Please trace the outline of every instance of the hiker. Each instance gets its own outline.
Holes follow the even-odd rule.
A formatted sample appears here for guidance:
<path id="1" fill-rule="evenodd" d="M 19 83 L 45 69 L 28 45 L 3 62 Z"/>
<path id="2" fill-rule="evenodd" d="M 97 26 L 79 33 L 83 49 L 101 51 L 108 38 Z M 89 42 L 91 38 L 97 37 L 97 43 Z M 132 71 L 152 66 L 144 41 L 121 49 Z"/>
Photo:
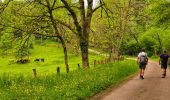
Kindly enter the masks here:
<path id="1" fill-rule="evenodd" d="M 166 49 L 165 51 L 164 49 L 163 54 L 160 55 L 159 64 L 160 66 L 161 64 L 162 74 L 162 78 L 165 78 L 166 76 L 166 71 L 168 62 L 169 54 L 168 56 Z"/>
<path id="2" fill-rule="evenodd" d="M 137 63 L 139 64 L 140 72 L 140 79 L 144 79 L 144 73 L 146 66 L 148 62 L 148 60 L 147 53 L 146 53 L 144 48 L 142 48 L 140 53 L 138 54 Z"/>

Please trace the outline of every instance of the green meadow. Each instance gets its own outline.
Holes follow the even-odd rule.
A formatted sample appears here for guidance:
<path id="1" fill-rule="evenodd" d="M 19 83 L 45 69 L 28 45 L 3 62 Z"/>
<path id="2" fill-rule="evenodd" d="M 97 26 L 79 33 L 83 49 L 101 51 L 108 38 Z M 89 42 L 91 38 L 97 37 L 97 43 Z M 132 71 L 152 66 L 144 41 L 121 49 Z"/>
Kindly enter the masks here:
<path id="1" fill-rule="evenodd" d="M 101 60 L 106 57 L 92 53 L 89 53 L 90 67 L 89 69 L 79 68 L 77 64 L 81 64 L 81 57 L 75 55 L 72 51 L 68 51 L 69 62 L 70 72 L 66 74 L 64 63 L 64 57 L 63 52 L 60 43 L 49 42 L 44 45 L 35 45 L 31 51 L 31 55 L 29 56 L 30 62 L 25 64 L 16 64 L 18 63 L 9 64 L 9 60 L 15 58 L 11 55 L 0 57 L 0 100 L 51 100 L 80 99 L 84 99 L 94 95 L 110 86 L 114 85 L 115 86 L 121 82 L 129 76 L 137 72 L 138 68 L 135 61 L 127 60 L 112 63 L 112 62 L 105 64 L 97 64 L 95 68 L 93 64 L 94 60 Z M 46 60 L 43 62 L 37 62 L 33 61 L 37 58 L 43 58 Z M 56 68 L 60 66 L 61 74 L 56 74 Z M 32 69 L 37 69 L 37 77 L 34 77 Z"/>
<path id="2" fill-rule="evenodd" d="M 1 56 L 0 59 L 1 63 L 0 64 L 0 74 L 5 73 L 3 72 L 12 73 L 19 73 L 28 74 L 32 74 L 32 69 L 37 69 L 37 74 L 47 74 L 56 73 L 56 68 L 59 67 L 60 67 L 61 73 L 65 73 L 64 57 L 63 50 L 60 44 L 52 42 L 48 42 L 47 44 L 43 45 L 35 45 L 33 50 L 30 51 L 31 53 L 30 57 L 29 55 L 30 62 L 25 64 L 21 64 L 13 63 L 11 65 L 10 61 L 11 59 L 13 60 L 15 59 L 13 55 L 4 56 L 3 59 Z M 77 56 L 71 51 L 68 51 L 68 56 L 70 71 L 75 70 L 78 68 L 78 65 L 79 63 L 81 67 L 81 55 Z M 91 67 L 93 66 L 94 59 L 95 60 L 99 60 L 105 57 L 91 53 L 89 53 L 89 59 Z M 40 62 L 33 61 L 37 58 L 44 58 L 45 61 L 44 62 L 38 61 Z"/>

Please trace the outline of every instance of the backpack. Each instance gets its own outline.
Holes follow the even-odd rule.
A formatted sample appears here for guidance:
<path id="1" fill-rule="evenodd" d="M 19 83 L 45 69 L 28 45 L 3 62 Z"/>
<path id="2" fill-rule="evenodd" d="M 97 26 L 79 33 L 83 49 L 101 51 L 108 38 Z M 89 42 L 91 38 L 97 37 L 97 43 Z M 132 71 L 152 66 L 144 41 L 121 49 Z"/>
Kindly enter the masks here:
<path id="1" fill-rule="evenodd" d="M 140 63 L 145 64 L 147 63 L 147 59 L 146 55 L 142 55 L 141 57 L 140 55 Z"/>

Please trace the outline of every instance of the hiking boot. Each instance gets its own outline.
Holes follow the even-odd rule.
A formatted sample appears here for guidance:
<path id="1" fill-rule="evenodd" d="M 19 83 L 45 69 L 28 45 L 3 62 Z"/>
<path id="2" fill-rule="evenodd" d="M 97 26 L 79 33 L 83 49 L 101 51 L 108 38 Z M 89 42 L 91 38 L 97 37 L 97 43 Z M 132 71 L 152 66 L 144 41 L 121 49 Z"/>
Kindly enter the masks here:
<path id="1" fill-rule="evenodd" d="M 161 78 L 165 78 L 166 74 L 163 74 Z"/>
<path id="2" fill-rule="evenodd" d="M 166 77 L 166 73 L 165 72 L 164 77 Z"/>
<path id="3" fill-rule="evenodd" d="M 141 80 L 145 78 L 144 77 L 140 75 L 140 78 Z"/>

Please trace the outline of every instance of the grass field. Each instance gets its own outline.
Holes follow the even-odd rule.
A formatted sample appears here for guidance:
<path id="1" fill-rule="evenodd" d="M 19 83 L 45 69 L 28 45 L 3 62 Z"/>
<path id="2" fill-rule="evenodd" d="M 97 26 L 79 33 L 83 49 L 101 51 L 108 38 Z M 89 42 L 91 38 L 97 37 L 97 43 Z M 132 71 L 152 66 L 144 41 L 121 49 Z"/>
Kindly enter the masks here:
<path id="1" fill-rule="evenodd" d="M 65 72 L 64 57 L 63 50 L 60 44 L 59 44 L 52 42 L 50 44 L 50 42 L 47 44 L 42 46 L 40 45 L 35 45 L 33 50 L 31 50 L 31 55 L 29 56 L 30 62 L 31 63 L 23 64 L 10 64 L 9 66 L 9 60 L 14 58 L 13 56 L 9 56 L 5 57 L 4 58 L 0 57 L 0 74 L 7 73 L 23 73 L 27 75 L 28 74 L 32 74 L 32 69 L 35 68 L 37 69 L 37 73 L 43 75 L 41 74 L 56 73 L 56 68 L 59 66 L 61 70 L 61 72 Z M 72 52 L 68 51 L 68 57 L 70 69 L 70 71 L 77 69 L 77 64 L 80 64 L 81 66 L 81 56 L 75 56 Z M 90 65 L 92 65 L 94 60 L 97 59 L 101 59 L 104 57 L 94 54 L 90 53 L 89 57 Z M 33 61 L 37 58 L 44 58 L 45 60 L 45 62 L 35 62 Z"/>
<path id="2" fill-rule="evenodd" d="M 109 63 L 104 65 L 97 65 L 94 69 L 93 65 L 93 61 L 102 59 L 105 57 L 91 53 L 89 54 L 90 68 L 88 69 L 78 68 L 77 64 L 81 64 L 81 56 L 75 56 L 70 50 L 68 52 L 70 71 L 67 75 L 65 71 L 63 51 L 60 44 L 52 42 L 48 42 L 48 44 L 44 45 L 35 45 L 33 51 L 32 49 L 31 54 L 29 57 L 31 63 L 23 64 L 18 64 L 14 63 L 9 65 L 9 59 L 15 59 L 9 55 L 4 58 L 0 57 L 0 100 L 57 100 L 61 100 L 72 99 L 70 100 L 84 99 L 95 94 L 104 89 L 110 86 L 119 84 L 122 80 L 126 79 L 129 75 L 134 74 L 138 68 L 135 61 L 127 60 L 122 61 L 113 63 Z M 44 58 L 46 62 L 33 62 L 37 58 Z M 32 71 L 33 67 L 37 69 L 37 77 L 34 77 Z M 56 74 L 56 69 L 59 65 L 61 69 L 61 75 Z"/>

